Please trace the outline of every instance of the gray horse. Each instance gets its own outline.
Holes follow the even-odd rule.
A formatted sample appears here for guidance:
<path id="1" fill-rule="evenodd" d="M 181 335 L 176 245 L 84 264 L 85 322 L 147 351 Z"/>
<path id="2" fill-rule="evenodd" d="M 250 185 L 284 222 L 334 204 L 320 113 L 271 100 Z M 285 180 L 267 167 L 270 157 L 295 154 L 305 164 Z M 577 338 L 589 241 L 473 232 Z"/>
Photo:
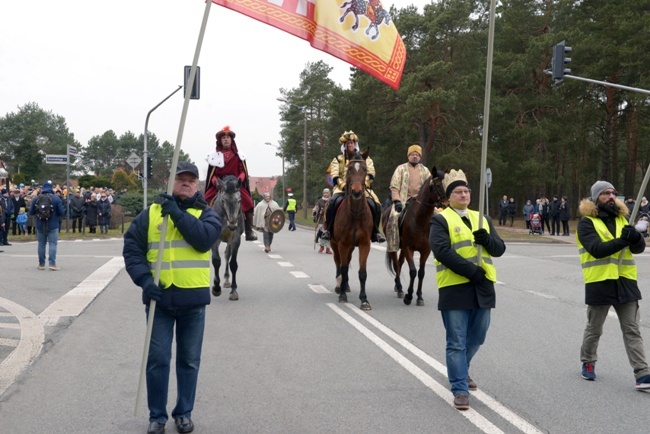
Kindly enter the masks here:
<path id="1" fill-rule="evenodd" d="M 213 204 L 213 208 L 220 218 L 222 223 L 222 229 L 221 236 L 212 247 L 212 262 L 215 272 L 212 294 L 217 297 L 221 295 L 221 291 L 219 270 L 221 265 L 221 258 L 219 252 L 219 248 L 221 241 L 226 243 L 225 255 L 224 288 L 232 288 L 228 300 L 239 300 L 237 291 L 236 274 L 238 268 L 237 255 L 241 240 L 241 236 L 244 230 L 244 219 L 241 207 L 241 195 L 240 191 L 241 181 L 233 175 L 227 175 L 223 179 L 218 179 L 219 187 L 219 192 Z M 230 280 L 230 273 L 232 273 L 232 284 Z"/>

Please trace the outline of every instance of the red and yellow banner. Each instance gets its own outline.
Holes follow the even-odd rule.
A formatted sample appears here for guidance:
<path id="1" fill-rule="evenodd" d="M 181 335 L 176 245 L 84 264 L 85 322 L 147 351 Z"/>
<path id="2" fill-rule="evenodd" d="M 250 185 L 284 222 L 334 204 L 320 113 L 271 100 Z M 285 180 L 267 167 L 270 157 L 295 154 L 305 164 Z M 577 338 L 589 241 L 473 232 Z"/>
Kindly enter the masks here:
<path id="1" fill-rule="evenodd" d="M 308 41 L 312 47 L 328 53 L 370 74 L 394 88 L 398 90 L 406 57 L 405 46 L 387 11 L 378 0 L 212 0 L 214 4 L 220 5 L 243 14 Z"/>

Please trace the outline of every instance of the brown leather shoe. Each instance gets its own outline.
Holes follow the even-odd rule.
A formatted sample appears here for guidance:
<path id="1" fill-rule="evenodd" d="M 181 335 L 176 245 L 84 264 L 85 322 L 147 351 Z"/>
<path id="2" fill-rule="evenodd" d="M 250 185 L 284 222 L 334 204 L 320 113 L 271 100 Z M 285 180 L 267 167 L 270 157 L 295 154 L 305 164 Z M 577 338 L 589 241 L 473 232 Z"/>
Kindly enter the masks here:
<path id="1" fill-rule="evenodd" d="M 478 388 L 476 384 L 471 378 L 472 377 L 468 377 L 467 380 L 468 386 L 468 390 L 471 391 L 476 391 Z"/>
<path id="2" fill-rule="evenodd" d="M 469 401 L 469 396 L 463 393 L 460 393 L 454 397 L 454 407 L 459 410 L 466 410 L 470 408 Z"/>

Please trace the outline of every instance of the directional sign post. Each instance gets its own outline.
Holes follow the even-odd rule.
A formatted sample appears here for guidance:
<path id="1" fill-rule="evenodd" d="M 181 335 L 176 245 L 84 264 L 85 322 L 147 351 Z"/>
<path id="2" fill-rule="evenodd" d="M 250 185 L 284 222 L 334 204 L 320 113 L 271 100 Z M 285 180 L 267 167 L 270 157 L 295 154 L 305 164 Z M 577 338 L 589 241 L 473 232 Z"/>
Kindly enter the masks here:
<path id="1" fill-rule="evenodd" d="M 65 155 L 46 154 L 46 161 L 44 161 L 48 164 L 68 164 L 68 157 L 69 156 Z"/>
<path id="2" fill-rule="evenodd" d="M 491 185 L 492 179 L 492 173 L 490 168 L 487 168 L 485 173 L 486 185 L 485 184 L 486 191 L 486 203 L 485 201 L 486 209 L 486 214 L 489 215 L 489 207 L 488 202 L 489 204 L 488 197 L 488 192 Z"/>
<path id="3" fill-rule="evenodd" d="M 68 145 L 67 150 L 68 148 L 68 155 L 76 155 L 78 154 L 78 150 L 76 146 Z"/>

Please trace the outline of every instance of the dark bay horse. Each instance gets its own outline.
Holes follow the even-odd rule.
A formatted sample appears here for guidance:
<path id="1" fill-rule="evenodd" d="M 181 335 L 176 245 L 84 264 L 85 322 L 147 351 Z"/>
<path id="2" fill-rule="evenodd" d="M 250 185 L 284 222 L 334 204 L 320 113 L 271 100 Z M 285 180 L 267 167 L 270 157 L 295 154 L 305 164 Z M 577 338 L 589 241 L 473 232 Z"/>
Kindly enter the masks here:
<path id="1" fill-rule="evenodd" d="M 367 300 L 365 285 L 367 275 L 366 266 L 370 248 L 371 236 L 374 225 L 373 216 L 365 196 L 365 183 L 367 168 L 365 160 L 368 156 L 367 150 L 360 154 L 356 153 L 352 159 L 347 163 L 346 188 L 345 196 L 336 212 L 336 217 L 331 235 L 330 243 L 336 268 L 336 275 L 337 285 L 335 290 L 339 297 L 339 302 L 347 302 L 347 291 L 349 291 L 349 267 L 355 247 L 359 248 L 359 270 L 360 292 L 361 310 L 372 310 Z"/>
<path id="2" fill-rule="evenodd" d="M 417 273 L 418 280 L 417 297 L 417 306 L 424 306 L 424 301 L 422 297 L 422 288 L 425 271 L 425 264 L 431 252 L 429 241 L 429 221 L 436 207 L 446 206 L 448 203 L 442 183 L 444 172 L 438 171 L 434 165 L 431 171 L 432 175 L 426 179 L 422 185 L 416 198 L 409 201 L 400 218 L 402 222 L 399 228 L 400 237 L 399 258 L 397 252 L 386 252 L 386 265 L 390 273 L 395 276 L 395 290 L 399 298 L 403 298 L 405 304 L 410 305 L 413 297 L 414 281 Z M 405 259 L 408 263 L 410 281 L 407 294 L 403 294 L 400 273 Z M 383 232 L 387 233 L 388 220 L 393 206 L 388 206 L 382 213 Z M 415 268 L 414 255 L 415 250 L 420 253 L 419 271 Z"/>
<path id="3" fill-rule="evenodd" d="M 241 207 L 241 195 L 240 191 L 241 181 L 233 175 L 227 175 L 223 179 L 218 179 L 219 187 L 219 192 L 213 204 L 213 208 L 220 218 L 222 223 L 222 229 L 221 236 L 212 247 L 212 263 L 215 271 L 212 294 L 217 297 L 221 295 L 220 274 L 221 258 L 219 252 L 219 247 L 222 242 L 226 243 L 224 275 L 224 288 L 232 288 L 228 300 L 238 300 L 236 277 L 238 267 L 237 260 L 237 255 L 244 227 L 244 219 Z M 230 273 L 232 273 L 232 284 L 230 280 Z"/>

